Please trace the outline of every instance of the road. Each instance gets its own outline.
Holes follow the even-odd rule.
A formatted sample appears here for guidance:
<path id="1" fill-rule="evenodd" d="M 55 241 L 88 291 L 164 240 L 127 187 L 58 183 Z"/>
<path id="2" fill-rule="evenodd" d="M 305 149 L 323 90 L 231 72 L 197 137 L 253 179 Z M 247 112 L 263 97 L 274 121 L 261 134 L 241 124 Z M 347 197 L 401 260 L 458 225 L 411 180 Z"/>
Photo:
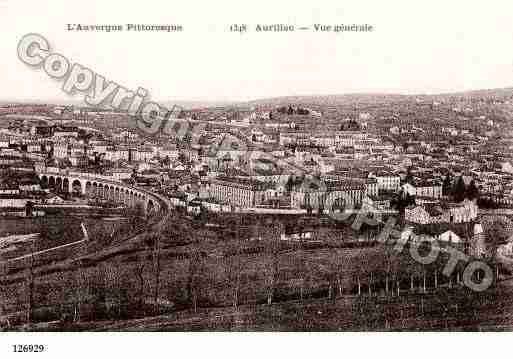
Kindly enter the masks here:
<path id="1" fill-rule="evenodd" d="M 1 263 L 9 263 L 25 259 L 32 257 L 36 257 L 39 255 L 66 248 L 83 243 L 87 240 L 83 239 L 78 241 L 77 241 L 58 246 L 43 250 L 32 253 L 17 257 L 9 259 Z"/>

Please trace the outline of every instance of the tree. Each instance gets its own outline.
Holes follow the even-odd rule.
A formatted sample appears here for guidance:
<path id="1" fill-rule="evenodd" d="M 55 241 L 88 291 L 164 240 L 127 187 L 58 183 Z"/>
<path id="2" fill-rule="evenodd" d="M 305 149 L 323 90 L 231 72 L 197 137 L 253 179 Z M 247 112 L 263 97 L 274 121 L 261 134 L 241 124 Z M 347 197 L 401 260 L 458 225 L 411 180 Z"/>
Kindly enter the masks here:
<path id="1" fill-rule="evenodd" d="M 313 278 L 312 273 L 312 263 L 308 257 L 305 228 L 304 224 L 298 223 L 299 235 L 300 248 L 296 251 L 297 261 L 296 263 L 297 267 L 297 272 L 300 288 L 300 293 L 299 297 L 301 302 L 302 302 L 305 296 L 308 296 L 311 283 Z"/>
<path id="2" fill-rule="evenodd" d="M 460 202 L 464 200 L 466 195 L 466 189 L 464 181 L 462 177 L 460 176 L 455 182 L 452 193 L 455 201 Z"/>
<path id="3" fill-rule="evenodd" d="M 487 244 L 492 248 L 502 244 L 507 243 L 508 239 L 511 235 L 511 229 L 513 226 L 512 222 L 505 216 L 491 217 L 493 216 L 488 216 L 483 218 L 482 222 L 484 229 Z"/>
<path id="4" fill-rule="evenodd" d="M 264 271 L 267 290 L 267 304 L 272 304 L 275 292 L 279 274 L 279 265 L 280 237 L 283 232 L 283 225 L 280 221 L 270 223 L 271 230 L 269 236 L 265 236 L 265 248 L 267 257 L 267 261 L 265 261 L 265 266 Z M 258 228 L 259 235 L 261 234 L 262 230 L 260 222 Z"/>
<path id="5" fill-rule="evenodd" d="M 447 174 L 447 175 L 444 179 L 442 187 L 442 192 L 443 196 L 450 196 L 452 193 L 452 181 L 449 174 Z"/>
<path id="6" fill-rule="evenodd" d="M 395 277 L 398 268 L 398 264 L 397 251 L 390 246 L 386 245 L 384 247 L 384 264 L 385 286 L 385 292 L 387 296 L 392 290 L 392 283 L 391 279 Z"/>
<path id="7" fill-rule="evenodd" d="M 392 208 L 398 209 L 397 210 L 401 213 L 403 213 L 405 208 L 411 205 L 415 204 L 415 197 L 406 192 L 401 189 L 399 193 L 392 199 L 391 204 Z"/>
<path id="8" fill-rule="evenodd" d="M 147 248 L 151 251 L 151 255 L 153 267 L 154 298 L 153 299 L 154 305 L 154 309 L 157 310 L 160 291 L 161 263 L 161 233 L 160 232 L 149 235 L 146 241 Z"/>
<path id="9" fill-rule="evenodd" d="M 288 175 L 287 178 L 287 180 L 285 184 L 285 189 L 287 192 L 291 192 L 294 188 L 295 184 L 295 181 L 292 175 Z"/>
<path id="10" fill-rule="evenodd" d="M 287 113 L 287 108 L 286 106 L 282 106 L 278 108 L 277 107 L 277 112 L 281 114 L 283 114 Z"/>
<path id="11" fill-rule="evenodd" d="M 198 298 L 200 294 L 202 277 L 204 274 L 204 262 L 203 253 L 197 250 L 193 250 L 189 255 L 189 266 L 188 270 L 186 292 L 187 290 L 187 297 L 191 304 L 195 313 L 197 310 L 198 302 Z"/>
<path id="12" fill-rule="evenodd" d="M 238 232 L 235 245 L 236 249 L 235 253 L 233 257 L 232 268 L 232 274 L 233 294 L 233 305 L 236 309 L 238 307 L 240 299 L 239 298 L 241 284 L 242 270 L 242 255 L 243 257 L 242 248 L 242 242 L 240 236 L 240 232 Z"/>
<path id="13" fill-rule="evenodd" d="M 34 239 L 30 245 L 29 264 L 28 262 L 27 274 L 25 280 L 25 287 L 27 295 L 27 323 L 32 323 L 34 318 L 34 309 L 35 287 L 35 273 L 34 269 L 35 265 L 35 242 Z"/>
<path id="14" fill-rule="evenodd" d="M 169 155 L 167 155 L 161 160 L 163 161 L 161 161 L 163 165 L 168 167 L 170 165 L 171 161 Z"/>
<path id="15" fill-rule="evenodd" d="M 83 263 L 82 257 L 86 254 L 87 250 L 87 242 L 85 241 L 80 244 L 79 250 L 78 248 L 79 256 L 76 261 L 76 265 L 75 269 L 72 274 L 74 280 L 73 281 L 74 290 L 73 291 L 73 308 L 74 306 L 73 315 L 73 321 L 75 322 L 81 319 L 81 308 L 84 301 L 87 295 L 88 289 L 86 283 L 86 278 Z"/>
<path id="16" fill-rule="evenodd" d="M 413 184 L 413 182 L 414 178 L 412 173 L 411 171 L 411 167 L 408 167 L 407 172 L 405 178 L 405 182 L 408 183 Z"/>
<path id="17" fill-rule="evenodd" d="M 8 285 L 2 283 L 0 286 L 0 318 L 4 318 L 0 320 L 0 330 L 5 329 L 9 330 L 11 325 L 8 316 L 5 316 L 6 312 L 5 305 L 8 301 L 10 296 L 9 289 Z M 6 267 L 4 263 L 0 263 L 0 279 L 3 280 L 6 272 Z"/>
<path id="18" fill-rule="evenodd" d="M 121 318 L 123 311 L 123 309 L 129 307 L 129 296 L 127 291 L 129 287 L 129 282 L 125 279 L 128 279 L 123 275 L 121 267 L 117 263 L 105 262 L 102 265 L 104 272 L 104 276 L 108 295 L 107 300 L 107 308 L 110 308 L 114 310 L 113 315 L 117 318 Z"/>
<path id="19" fill-rule="evenodd" d="M 307 115 L 309 114 L 309 110 L 307 109 L 302 108 L 298 108 L 297 110 L 297 114 L 302 115 Z"/>
<path id="20" fill-rule="evenodd" d="M 147 259 L 147 255 L 144 251 L 139 257 L 136 264 L 134 268 L 134 273 L 137 280 L 137 303 L 139 307 L 139 310 L 143 310 L 144 306 L 145 290 L 145 280 L 144 275 Z"/>
<path id="21" fill-rule="evenodd" d="M 177 158 L 180 163 L 185 164 L 187 163 L 187 158 L 183 152 L 180 152 L 178 156 L 178 158 Z"/>
<path id="22" fill-rule="evenodd" d="M 467 198 L 469 198 L 471 200 L 478 199 L 479 197 L 479 190 L 476 185 L 474 179 L 472 179 L 468 187 L 466 192 L 467 194 Z"/>

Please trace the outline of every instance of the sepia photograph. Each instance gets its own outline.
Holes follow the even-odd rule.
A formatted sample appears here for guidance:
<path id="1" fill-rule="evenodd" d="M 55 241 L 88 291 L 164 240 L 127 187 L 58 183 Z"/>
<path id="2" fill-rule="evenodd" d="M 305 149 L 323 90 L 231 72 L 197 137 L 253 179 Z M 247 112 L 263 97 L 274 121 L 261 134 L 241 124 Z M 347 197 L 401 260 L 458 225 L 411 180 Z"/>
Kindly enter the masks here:
<path id="1" fill-rule="evenodd" d="M 143 337 L 162 345 L 178 342 L 206 350 L 201 356 L 211 355 L 211 340 L 240 341 L 238 357 L 252 346 L 266 348 L 266 341 L 286 340 L 293 349 L 329 338 L 374 347 L 373 357 L 390 335 L 422 341 L 418 333 L 435 332 L 434 340 L 453 340 L 455 332 L 511 332 L 513 328 L 513 40 L 512 5 L 505 1 L 350 1 L 176 2 L 28 1 L 0 0 L 0 343 L 0 352 L 64 356 L 63 346 L 108 339 L 106 332 L 122 335 L 115 342 L 143 346 Z M 293 356 L 334 355 L 328 350 Z M 83 355 L 106 344 L 83 348 Z"/>

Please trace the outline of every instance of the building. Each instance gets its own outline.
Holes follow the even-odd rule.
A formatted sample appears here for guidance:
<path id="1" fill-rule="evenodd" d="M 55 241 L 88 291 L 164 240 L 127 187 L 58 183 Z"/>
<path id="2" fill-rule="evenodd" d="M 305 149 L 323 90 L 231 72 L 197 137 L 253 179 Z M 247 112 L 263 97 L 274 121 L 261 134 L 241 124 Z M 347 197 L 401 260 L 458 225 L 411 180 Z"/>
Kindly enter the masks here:
<path id="1" fill-rule="evenodd" d="M 62 159 L 70 157 L 69 156 L 69 152 L 68 147 L 69 147 L 67 143 L 57 143 L 54 145 L 53 152 L 53 156 L 58 159 Z"/>
<path id="2" fill-rule="evenodd" d="M 0 194 L 0 208 L 25 208 L 27 204 L 27 203 L 31 201 L 31 198 L 26 197 L 22 195 L 2 194 Z"/>
<path id="3" fill-rule="evenodd" d="M 121 181 L 130 179 L 132 176 L 133 170 L 126 168 L 114 168 L 112 171 L 112 179 L 115 181 Z"/>
<path id="4" fill-rule="evenodd" d="M 265 184 L 261 182 L 248 178 L 230 177 L 219 177 L 210 180 L 208 187 L 209 196 L 223 203 L 227 203 L 233 206 L 248 208 L 253 207 L 262 203 L 264 197 L 263 193 L 265 189 Z"/>
<path id="5" fill-rule="evenodd" d="M 367 196 L 376 197 L 378 196 L 378 183 L 376 179 L 374 178 L 370 178 L 365 180 L 365 192 Z"/>
<path id="6" fill-rule="evenodd" d="M 108 144 L 106 142 L 98 141 L 93 141 L 95 142 L 91 142 L 92 148 L 92 152 L 99 154 L 106 153 L 108 148 Z"/>
<path id="7" fill-rule="evenodd" d="M 363 132 L 357 131 L 340 131 L 335 134 L 335 143 L 338 148 L 347 147 L 352 147 L 358 142 L 367 138 L 367 134 Z"/>
<path id="8" fill-rule="evenodd" d="M 452 231 L 451 230 L 447 230 L 435 236 L 435 238 L 439 241 L 449 243 L 460 243 L 462 242 L 462 238 Z"/>
<path id="9" fill-rule="evenodd" d="M 72 166 L 77 167 L 87 166 L 89 161 L 87 156 L 83 154 L 74 154 L 69 157 L 69 160 Z"/>
<path id="10" fill-rule="evenodd" d="M 38 143 L 28 143 L 27 146 L 27 152 L 31 152 L 29 153 L 36 152 L 41 152 L 41 145 Z"/>
<path id="11" fill-rule="evenodd" d="M 78 137 L 78 127 L 72 126 L 55 126 L 53 130 L 53 136 L 56 137 L 74 137 L 74 138 Z"/>
<path id="12" fill-rule="evenodd" d="M 129 149 L 124 147 L 117 148 L 111 147 L 109 149 L 108 147 L 105 153 L 105 160 L 114 162 L 122 160 L 127 161 L 129 160 Z"/>
<path id="13" fill-rule="evenodd" d="M 478 214 L 478 205 L 473 201 L 466 200 L 461 203 L 451 203 L 447 204 L 431 203 L 426 203 L 419 205 L 410 206 L 405 209 L 405 220 L 408 222 L 421 224 L 444 223 L 467 223 L 476 219 Z"/>
<path id="14" fill-rule="evenodd" d="M 152 159 L 155 155 L 152 149 L 151 148 L 143 147 L 144 148 L 134 149 L 130 149 L 129 157 L 129 161 L 143 162 L 147 162 Z"/>
<path id="15" fill-rule="evenodd" d="M 334 181 L 312 180 L 307 178 L 295 185 L 290 194 L 292 208 L 323 209 L 330 211 L 336 208 L 340 209 L 347 208 L 355 208 L 361 204 L 365 193 L 365 187 L 362 183 L 353 181 Z"/>
<path id="16" fill-rule="evenodd" d="M 481 223 L 476 223 L 474 226 L 472 240 L 471 238 L 470 254 L 477 257 L 482 257 L 486 255 L 486 237 Z"/>
<path id="17" fill-rule="evenodd" d="M 405 183 L 402 187 L 403 193 L 415 197 L 419 197 L 434 198 L 438 199 L 442 197 L 442 184 L 438 182 L 434 181 L 412 181 L 412 183 Z"/>
<path id="18" fill-rule="evenodd" d="M 363 185 L 365 189 L 365 193 L 367 196 L 378 197 L 378 183 L 376 178 L 367 178 L 367 174 L 364 175 L 359 173 L 355 173 L 353 174 L 349 173 L 335 172 L 323 174 L 322 178 L 326 181 L 342 181 L 359 183 Z"/>
<path id="19" fill-rule="evenodd" d="M 383 196 L 365 196 L 362 202 L 362 204 L 366 207 L 364 208 L 368 208 L 380 211 L 389 211 L 391 208 L 391 201 L 389 197 Z"/>
<path id="20" fill-rule="evenodd" d="M 395 175 L 391 173 L 383 172 L 377 172 L 379 173 L 369 175 L 370 178 L 375 178 L 377 182 L 377 186 L 379 191 L 394 191 L 394 192 L 399 190 L 401 186 L 400 182 L 401 180 L 399 175 Z"/>

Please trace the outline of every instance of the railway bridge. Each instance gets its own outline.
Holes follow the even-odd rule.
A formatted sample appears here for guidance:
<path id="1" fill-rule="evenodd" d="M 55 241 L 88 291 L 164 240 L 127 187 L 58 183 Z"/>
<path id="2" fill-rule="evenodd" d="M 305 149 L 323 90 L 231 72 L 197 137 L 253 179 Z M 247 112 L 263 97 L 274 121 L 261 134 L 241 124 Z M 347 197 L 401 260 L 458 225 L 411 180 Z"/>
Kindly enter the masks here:
<path id="1" fill-rule="evenodd" d="M 118 203 L 122 203 L 129 207 L 142 206 L 146 214 L 151 214 L 160 210 L 160 200 L 156 195 L 148 191 L 128 185 L 122 182 L 113 180 L 105 176 L 88 173 L 59 170 L 58 172 L 54 171 L 45 171 L 37 172 L 42 184 L 54 189 L 79 195 L 84 195 L 93 198 L 97 198 L 111 200 Z"/>

